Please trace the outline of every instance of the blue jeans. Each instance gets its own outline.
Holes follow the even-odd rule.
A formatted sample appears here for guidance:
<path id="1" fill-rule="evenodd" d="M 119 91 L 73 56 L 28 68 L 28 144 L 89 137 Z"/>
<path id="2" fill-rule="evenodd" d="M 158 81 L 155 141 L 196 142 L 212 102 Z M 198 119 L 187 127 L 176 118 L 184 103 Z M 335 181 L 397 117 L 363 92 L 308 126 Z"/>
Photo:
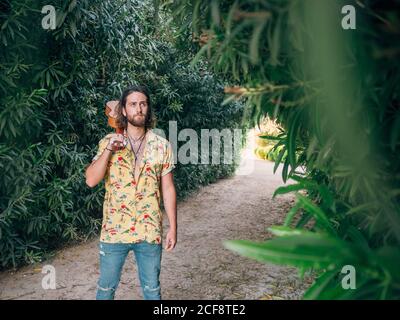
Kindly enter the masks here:
<path id="1" fill-rule="evenodd" d="M 134 251 L 143 296 L 145 300 L 161 300 L 160 284 L 159 279 L 161 264 L 162 244 L 151 244 L 144 241 L 137 243 L 110 243 L 100 242 L 100 277 L 98 282 L 96 300 L 111 300 L 113 299 L 120 280 L 121 272 L 127 256 L 130 250 Z"/>

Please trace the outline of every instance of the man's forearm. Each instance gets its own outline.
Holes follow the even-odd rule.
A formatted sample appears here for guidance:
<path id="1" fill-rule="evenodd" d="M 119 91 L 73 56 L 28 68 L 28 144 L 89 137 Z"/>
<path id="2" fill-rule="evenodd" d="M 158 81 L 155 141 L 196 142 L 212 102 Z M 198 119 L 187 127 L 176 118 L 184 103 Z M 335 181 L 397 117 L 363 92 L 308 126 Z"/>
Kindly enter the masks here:
<path id="1" fill-rule="evenodd" d="M 86 183 L 89 187 L 93 187 L 95 186 L 103 179 L 106 172 L 108 163 L 112 152 L 106 148 L 98 159 L 91 164 L 89 166 L 86 170 Z"/>
<path id="2" fill-rule="evenodd" d="M 170 231 L 171 230 L 177 231 L 177 217 L 176 196 L 176 191 L 174 185 L 170 186 L 164 190 L 163 191 L 163 195 L 164 205 L 168 218 L 170 227 Z"/>

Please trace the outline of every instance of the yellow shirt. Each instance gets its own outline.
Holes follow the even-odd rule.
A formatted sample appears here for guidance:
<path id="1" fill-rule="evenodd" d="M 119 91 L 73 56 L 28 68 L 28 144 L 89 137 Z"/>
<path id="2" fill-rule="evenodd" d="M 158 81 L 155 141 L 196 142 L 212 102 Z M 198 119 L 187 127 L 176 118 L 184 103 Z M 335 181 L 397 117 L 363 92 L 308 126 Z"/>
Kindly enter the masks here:
<path id="1" fill-rule="evenodd" d="M 133 166 L 134 158 L 129 142 L 124 149 L 114 152 L 110 157 L 105 176 L 105 197 L 103 207 L 103 218 L 100 241 L 110 243 L 134 243 L 142 241 L 158 244 L 162 242 L 162 212 L 160 208 L 160 198 L 161 176 L 165 175 L 175 168 L 171 145 L 169 141 L 156 134 L 149 128 L 144 146 L 144 151 L 140 167 L 138 181 L 135 181 L 133 174 L 134 170 Z M 110 138 L 110 133 L 99 141 L 98 151 L 93 160 L 97 160 L 103 152 L 107 145 Z M 124 136 L 127 137 L 125 129 Z"/>

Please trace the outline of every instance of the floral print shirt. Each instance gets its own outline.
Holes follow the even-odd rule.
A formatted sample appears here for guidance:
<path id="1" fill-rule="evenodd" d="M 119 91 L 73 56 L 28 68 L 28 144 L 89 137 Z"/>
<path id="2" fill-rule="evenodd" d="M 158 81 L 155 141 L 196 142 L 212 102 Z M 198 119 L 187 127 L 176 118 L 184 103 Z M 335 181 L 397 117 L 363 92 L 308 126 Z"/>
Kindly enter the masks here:
<path id="1" fill-rule="evenodd" d="M 103 207 L 103 218 L 100 241 L 110 243 L 134 243 L 143 241 L 160 244 L 162 236 L 162 212 L 160 208 L 160 198 L 161 178 L 175 168 L 171 143 L 149 129 L 144 142 L 144 153 L 139 165 L 139 179 L 135 182 L 134 173 L 134 156 L 129 143 L 126 144 L 124 149 L 114 152 L 110 157 L 105 176 L 105 197 Z M 98 151 L 93 160 L 97 160 L 101 155 L 106 147 L 110 138 L 110 133 L 99 141 Z M 127 138 L 126 129 L 123 136 Z"/>

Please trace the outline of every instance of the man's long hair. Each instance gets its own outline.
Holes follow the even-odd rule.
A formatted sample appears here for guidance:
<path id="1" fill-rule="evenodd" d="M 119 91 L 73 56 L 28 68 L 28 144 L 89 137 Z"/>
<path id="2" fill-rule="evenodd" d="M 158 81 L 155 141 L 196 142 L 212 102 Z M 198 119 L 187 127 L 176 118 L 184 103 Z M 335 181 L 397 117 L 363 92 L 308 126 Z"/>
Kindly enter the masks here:
<path id="1" fill-rule="evenodd" d="M 116 119 L 118 127 L 125 129 L 127 128 L 128 122 L 127 117 L 124 116 L 122 112 L 123 108 L 126 108 L 126 102 L 127 98 L 131 93 L 135 92 L 139 92 L 145 95 L 147 99 L 148 108 L 147 109 L 147 114 L 145 120 L 145 126 L 146 130 L 153 128 L 155 125 L 156 119 L 153 113 L 150 95 L 147 88 L 145 86 L 137 85 L 133 85 L 123 91 L 120 101 L 116 108 Z"/>

